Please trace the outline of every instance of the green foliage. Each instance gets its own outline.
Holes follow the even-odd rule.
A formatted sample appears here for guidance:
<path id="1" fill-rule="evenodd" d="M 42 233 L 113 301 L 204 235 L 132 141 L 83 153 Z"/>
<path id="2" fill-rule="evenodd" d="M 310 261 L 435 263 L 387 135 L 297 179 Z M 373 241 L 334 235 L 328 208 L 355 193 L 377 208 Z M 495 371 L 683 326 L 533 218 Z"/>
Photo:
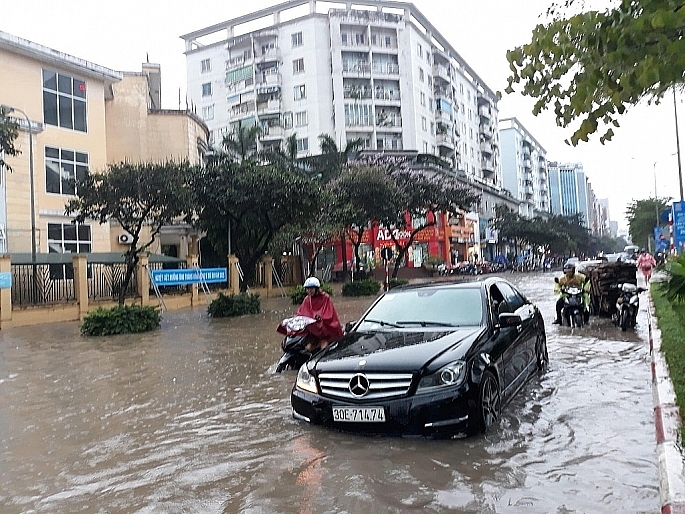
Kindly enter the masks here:
<path id="1" fill-rule="evenodd" d="M 649 199 L 633 201 L 627 208 L 626 214 L 629 226 L 629 233 L 634 244 L 643 247 L 647 248 L 650 236 L 653 237 L 653 228 L 660 224 L 659 217 L 660 213 L 667 209 L 669 198 L 647 198 Z"/>
<path id="2" fill-rule="evenodd" d="M 226 295 L 220 292 L 218 297 L 211 302 L 208 307 L 208 314 L 214 318 L 239 316 L 247 314 L 257 314 L 261 312 L 260 302 L 258 294 L 254 294 L 242 293 L 238 295 Z"/>
<path id="3" fill-rule="evenodd" d="M 669 260 L 663 267 L 663 271 L 667 274 L 668 278 L 666 281 L 660 283 L 660 288 L 668 300 L 673 303 L 679 303 L 685 301 L 685 255 L 680 255 L 674 259 Z"/>
<path id="4" fill-rule="evenodd" d="M 133 237 L 133 241 L 126 253 L 127 270 L 119 298 L 119 304 L 123 305 L 124 295 L 136 266 L 140 254 L 152 245 L 162 226 L 169 224 L 183 215 L 189 215 L 191 206 L 188 182 L 192 167 L 187 163 L 167 162 L 163 164 L 142 163 L 134 164 L 123 162 L 116 164 L 110 164 L 104 172 L 90 173 L 78 178 L 75 182 L 77 197 L 70 200 L 65 207 L 66 214 L 74 214 L 77 222 L 81 223 L 87 220 L 97 220 L 101 225 L 115 219 L 121 227 Z M 141 238 L 144 228 L 149 229 L 149 238 Z"/>
<path id="5" fill-rule="evenodd" d="M 591 11 L 539 25 L 534 29 L 530 42 L 507 52 L 511 73 L 506 91 L 512 93 L 514 84 L 523 84 L 522 93 L 535 99 L 533 112 L 536 116 L 544 109 L 553 108 L 558 126 L 567 127 L 573 124 L 577 126 L 570 139 L 570 144 L 577 145 L 579 141 L 585 141 L 603 125 L 602 144 L 613 137 L 613 128 L 620 126 L 617 117 L 645 97 L 658 102 L 669 88 L 682 83 L 685 70 L 685 39 L 681 36 L 685 22 L 685 11 L 680 0 L 621 0 L 603 12 Z"/>
<path id="6" fill-rule="evenodd" d="M 359 281 L 351 282 L 343 284 L 342 293 L 343 296 L 369 296 L 376 295 L 380 289 L 381 283 L 378 281 L 371 279 L 366 279 Z"/>
<path id="7" fill-rule="evenodd" d="M 134 305 L 120 305 L 110 309 L 106 309 L 100 308 L 87 314 L 80 328 L 81 334 L 85 336 L 100 336 L 130 333 L 135 333 L 147 331 L 159 327 L 161 319 L 160 313 L 155 307 Z"/>
<path id="8" fill-rule="evenodd" d="M 655 283 L 651 292 L 656 314 L 656 321 L 661 333 L 662 342 L 661 351 L 664 355 L 670 371 L 670 376 L 676 395 L 676 402 L 681 412 L 685 412 L 685 346 L 683 342 L 685 338 L 685 303 L 671 303 Z"/>
<path id="9" fill-rule="evenodd" d="M 290 291 L 289 295 L 294 305 L 299 305 L 303 302 L 306 295 L 306 291 L 302 285 L 299 285 Z M 321 289 L 325 292 L 331 296 L 333 296 L 333 290 L 331 285 L 326 283 L 321 283 Z"/>
<path id="10" fill-rule="evenodd" d="M 438 265 L 444 264 L 444 259 L 441 258 L 436 256 L 430 256 L 424 259 L 423 258 L 422 264 L 426 265 L 435 266 L 440 266 Z"/>
<path id="11" fill-rule="evenodd" d="M 14 143 L 18 135 L 18 127 L 17 123 L 8 117 L 8 112 L 0 106 L 0 169 L 5 165 L 10 172 L 12 170 L 6 163 L 3 158 L 5 156 L 15 156 L 20 154 L 20 151 L 15 147 Z"/>
<path id="12" fill-rule="evenodd" d="M 409 280 L 405 279 L 402 279 L 394 278 L 389 281 L 389 289 L 394 289 L 392 288 L 398 287 L 409 284 Z"/>

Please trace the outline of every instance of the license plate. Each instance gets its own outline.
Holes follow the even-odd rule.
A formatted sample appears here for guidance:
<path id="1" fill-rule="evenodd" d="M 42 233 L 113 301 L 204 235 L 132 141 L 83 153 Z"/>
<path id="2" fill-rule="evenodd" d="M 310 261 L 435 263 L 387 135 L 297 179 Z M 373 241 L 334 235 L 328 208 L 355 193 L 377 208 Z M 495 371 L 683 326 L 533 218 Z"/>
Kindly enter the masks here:
<path id="1" fill-rule="evenodd" d="M 366 422 L 370 423 L 381 422 L 386 422 L 384 407 L 333 407 L 333 420 L 337 422 Z"/>

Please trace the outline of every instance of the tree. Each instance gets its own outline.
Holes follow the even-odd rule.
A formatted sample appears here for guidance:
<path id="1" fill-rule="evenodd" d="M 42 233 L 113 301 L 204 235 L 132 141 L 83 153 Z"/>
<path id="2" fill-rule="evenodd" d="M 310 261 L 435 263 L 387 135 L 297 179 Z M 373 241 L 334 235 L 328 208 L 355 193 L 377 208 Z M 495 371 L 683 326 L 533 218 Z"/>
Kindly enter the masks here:
<path id="1" fill-rule="evenodd" d="M 0 105 L 0 168 L 5 165 L 10 172 L 11 169 L 4 160 L 4 156 L 18 156 L 21 152 L 15 147 L 14 143 L 18 135 L 18 124 L 6 115 L 9 114 Z"/>
<path id="2" fill-rule="evenodd" d="M 653 229 L 661 224 L 658 218 L 661 213 L 668 208 L 668 198 L 650 198 L 643 200 L 637 200 L 632 202 L 627 208 L 626 214 L 629 226 L 629 233 L 634 244 L 643 247 L 647 247 L 650 236 L 653 237 Z"/>
<path id="3" fill-rule="evenodd" d="M 187 181 L 192 172 L 189 164 L 168 162 L 161 164 L 140 163 L 140 164 L 123 163 L 108 165 L 104 172 L 88 174 L 76 180 L 77 197 L 68 202 L 65 209 L 67 214 L 75 214 L 75 221 L 81 223 L 88 219 L 96 220 L 101 224 L 114 220 L 134 238 L 125 254 L 126 271 L 118 299 L 119 305 L 123 305 L 126 291 L 141 254 L 151 245 L 163 226 L 190 212 L 190 196 Z M 149 235 L 142 234 L 144 227 L 149 227 Z"/>
<path id="4" fill-rule="evenodd" d="M 257 139 L 260 133 L 260 128 L 255 124 L 249 126 L 245 126 L 239 121 L 237 125 L 231 133 L 224 136 L 222 143 L 224 151 L 233 158 L 241 162 L 255 155 L 257 148 Z"/>
<path id="5" fill-rule="evenodd" d="M 586 140 L 603 125 L 602 143 L 611 139 L 614 133 L 612 127 L 619 127 L 618 116 L 644 98 L 658 102 L 669 88 L 682 84 L 685 71 L 685 40 L 682 35 L 685 24 L 685 11 L 681 0 L 619 0 L 616 5 L 602 12 L 590 11 L 538 25 L 533 31 L 530 42 L 507 52 L 511 73 L 506 91 L 511 93 L 515 84 L 523 83 L 522 93 L 535 99 L 533 113 L 537 115 L 549 106 L 553 106 L 558 126 L 566 127 L 579 122 L 570 139 L 572 146 Z"/>

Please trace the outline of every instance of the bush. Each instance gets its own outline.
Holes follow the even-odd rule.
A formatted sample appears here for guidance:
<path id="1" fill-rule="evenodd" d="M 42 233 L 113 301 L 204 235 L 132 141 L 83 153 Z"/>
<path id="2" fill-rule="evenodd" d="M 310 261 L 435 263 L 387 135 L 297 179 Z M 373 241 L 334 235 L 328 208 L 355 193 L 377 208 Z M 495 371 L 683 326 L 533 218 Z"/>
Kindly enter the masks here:
<path id="1" fill-rule="evenodd" d="M 160 326 L 161 315 L 157 308 L 151 306 L 129 305 L 115 307 L 111 309 L 100 308 L 87 314 L 80 328 L 81 334 L 86 336 L 90 335 L 99 336 L 129 333 L 137 333 L 151 330 Z"/>
<path id="2" fill-rule="evenodd" d="M 343 284 L 342 293 L 343 296 L 369 296 L 377 294 L 381 286 L 381 282 L 371 279 L 366 279 L 364 280 Z"/>
<path id="3" fill-rule="evenodd" d="M 405 279 L 400 279 L 394 278 L 389 281 L 389 289 L 390 289 L 401 286 L 406 285 L 410 282 L 409 281 Z"/>
<path id="4" fill-rule="evenodd" d="M 682 302 L 685 298 L 685 255 L 681 255 L 667 262 L 664 266 L 663 270 L 667 274 L 668 278 L 665 282 L 661 283 L 661 289 L 670 302 Z"/>
<path id="5" fill-rule="evenodd" d="M 212 301 L 208 307 L 208 314 L 214 318 L 225 317 L 232 317 L 247 314 L 257 314 L 261 312 L 261 308 L 258 294 L 241 293 L 238 295 L 226 295 L 220 292 L 218 297 Z"/>
<path id="6" fill-rule="evenodd" d="M 444 264 L 444 260 L 439 257 L 435 256 L 430 256 L 424 259 L 423 259 L 422 263 L 423 265 L 434 266 L 438 266 Z"/>
<path id="7" fill-rule="evenodd" d="M 298 285 L 297 287 L 290 291 L 290 295 L 293 305 L 299 305 L 303 302 L 306 295 L 306 291 L 302 285 Z M 326 283 L 321 283 L 321 289 L 325 292 L 331 296 L 333 296 L 333 290 L 331 286 Z"/>

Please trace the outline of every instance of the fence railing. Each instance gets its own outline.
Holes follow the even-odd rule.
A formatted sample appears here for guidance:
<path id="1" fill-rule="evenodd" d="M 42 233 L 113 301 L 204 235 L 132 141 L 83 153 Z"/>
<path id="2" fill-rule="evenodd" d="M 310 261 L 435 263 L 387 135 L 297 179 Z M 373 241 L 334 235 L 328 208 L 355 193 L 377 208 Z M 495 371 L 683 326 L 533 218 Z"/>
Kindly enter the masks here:
<path id="1" fill-rule="evenodd" d="M 90 301 L 105 300 L 117 300 L 123 287 L 126 273 L 126 263 L 120 263 L 106 264 L 102 263 L 92 263 L 87 266 L 88 274 L 88 297 Z M 134 270 L 124 296 L 127 298 L 138 296 L 138 289 L 137 270 Z"/>
<path id="2" fill-rule="evenodd" d="M 19 264 L 11 266 L 12 280 L 11 297 L 12 305 L 20 307 L 31 305 L 42 305 L 76 301 L 73 276 L 73 264 Z"/>

